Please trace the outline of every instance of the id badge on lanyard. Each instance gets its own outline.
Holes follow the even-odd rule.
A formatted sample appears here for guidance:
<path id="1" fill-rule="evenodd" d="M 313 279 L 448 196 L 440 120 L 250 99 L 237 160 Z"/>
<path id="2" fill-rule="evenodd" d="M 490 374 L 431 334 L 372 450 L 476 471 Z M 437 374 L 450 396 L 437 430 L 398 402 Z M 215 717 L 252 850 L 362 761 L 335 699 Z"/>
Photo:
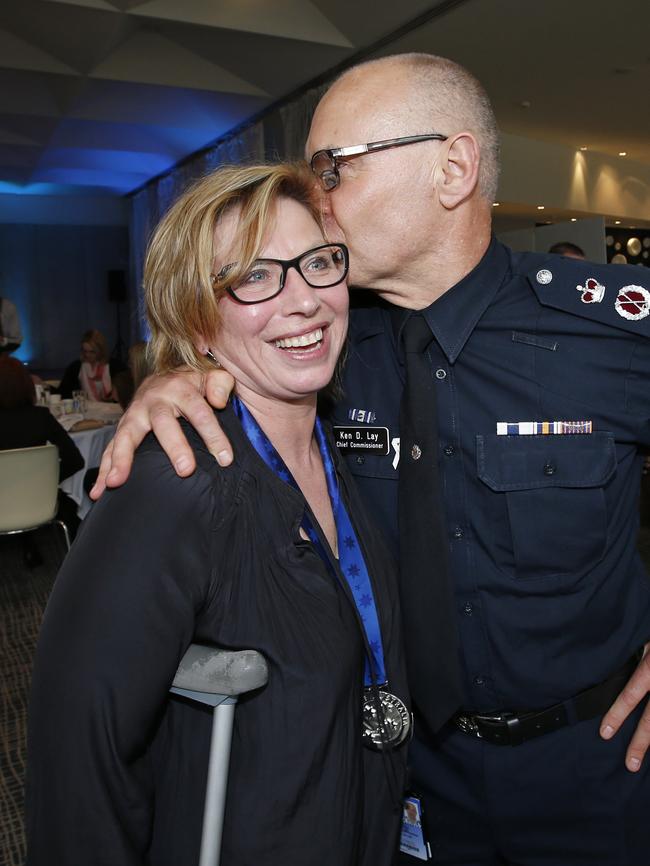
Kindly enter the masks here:
<path id="1" fill-rule="evenodd" d="M 432 859 L 431 850 L 423 829 L 422 809 L 421 800 L 416 794 L 409 794 L 403 801 L 402 825 L 400 837 L 400 852 L 419 860 L 428 861 Z"/>

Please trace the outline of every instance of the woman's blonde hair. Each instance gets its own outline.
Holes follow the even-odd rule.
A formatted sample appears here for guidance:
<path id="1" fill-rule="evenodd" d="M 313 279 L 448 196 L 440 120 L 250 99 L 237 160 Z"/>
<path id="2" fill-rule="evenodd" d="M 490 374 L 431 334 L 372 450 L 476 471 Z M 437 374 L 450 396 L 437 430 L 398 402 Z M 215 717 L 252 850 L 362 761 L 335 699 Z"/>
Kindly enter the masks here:
<path id="1" fill-rule="evenodd" d="M 199 370 L 209 369 L 211 365 L 196 349 L 197 338 L 209 338 L 216 333 L 220 322 L 217 303 L 228 287 L 239 280 L 257 258 L 272 220 L 275 201 L 282 196 L 304 204 L 320 226 L 321 221 L 311 173 L 305 164 L 225 166 L 198 181 L 177 200 L 158 225 L 149 243 L 144 270 L 144 290 L 151 336 L 148 354 L 156 373 L 163 373 L 184 364 Z M 238 208 L 238 262 L 217 282 L 213 272 L 215 255 L 219 252 L 214 233 L 219 218 L 233 208 Z"/>
<path id="2" fill-rule="evenodd" d="M 81 339 L 81 346 L 85 343 L 91 345 L 96 354 L 96 362 L 105 363 L 108 359 L 108 348 L 106 340 L 103 334 L 99 331 L 95 329 L 91 329 L 83 332 Z"/>

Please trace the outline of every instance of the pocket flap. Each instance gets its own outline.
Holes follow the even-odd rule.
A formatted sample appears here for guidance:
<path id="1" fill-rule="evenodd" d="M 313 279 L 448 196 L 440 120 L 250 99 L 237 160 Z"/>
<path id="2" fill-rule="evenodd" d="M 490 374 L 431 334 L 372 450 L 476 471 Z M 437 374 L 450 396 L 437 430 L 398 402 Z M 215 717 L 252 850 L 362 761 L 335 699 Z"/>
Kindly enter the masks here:
<path id="1" fill-rule="evenodd" d="M 590 434 L 499 436 L 495 434 L 476 437 L 478 477 L 493 491 L 510 491 L 552 487 L 583 488 L 603 486 L 616 472 L 616 460 L 614 436 L 608 432 L 598 432 Z"/>

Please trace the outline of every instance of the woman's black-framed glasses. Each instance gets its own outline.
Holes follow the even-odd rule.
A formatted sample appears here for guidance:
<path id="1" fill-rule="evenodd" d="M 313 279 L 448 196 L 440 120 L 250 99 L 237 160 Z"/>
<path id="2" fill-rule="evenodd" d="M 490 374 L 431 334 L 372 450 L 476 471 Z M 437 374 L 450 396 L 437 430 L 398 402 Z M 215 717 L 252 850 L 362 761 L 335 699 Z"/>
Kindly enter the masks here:
<path id="1" fill-rule="evenodd" d="M 311 170 L 318 179 L 324 191 L 331 191 L 340 185 L 340 177 L 338 167 L 340 161 L 346 158 L 387 149 L 424 141 L 433 140 L 446 141 L 448 136 L 437 133 L 416 135 L 401 137 L 352 146 L 326 149 L 320 150 L 314 153 L 310 162 Z"/>
<path id="2" fill-rule="evenodd" d="M 349 256 L 347 247 L 343 244 L 324 244 L 307 251 L 290 260 L 269 259 L 267 258 L 257 259 L 246 273 L 232 285 L 225 286 L 227 293 L 238 302 L 244 304 L 254 304 L 269 300 L 278 295 L 284 287 L 287 273 L 291 268 L 295 268 L 309 286 L 316 289 L 331 287 L 340 283 L 346 278 L 349 268 Z M 227 278 L 229 272 L 235 267 L 237 263 L 231 263 L 224 266 L 212 279 L 215 287 Z"/>

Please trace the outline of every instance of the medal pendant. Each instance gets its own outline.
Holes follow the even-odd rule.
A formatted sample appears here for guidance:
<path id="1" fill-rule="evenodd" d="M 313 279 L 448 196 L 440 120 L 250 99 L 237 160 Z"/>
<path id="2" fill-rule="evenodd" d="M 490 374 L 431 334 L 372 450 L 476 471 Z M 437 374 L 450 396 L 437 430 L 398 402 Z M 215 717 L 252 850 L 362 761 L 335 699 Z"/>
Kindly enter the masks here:
<path id="1" fill-rule="evenodd" d="M 400 698 L 385 690 L 365 687 L 362 711 L 363 735 L 363 742 L 366 747 L 379 751 L 396 748 L 408 737 L 411 725 L 410 713 Z"/>

